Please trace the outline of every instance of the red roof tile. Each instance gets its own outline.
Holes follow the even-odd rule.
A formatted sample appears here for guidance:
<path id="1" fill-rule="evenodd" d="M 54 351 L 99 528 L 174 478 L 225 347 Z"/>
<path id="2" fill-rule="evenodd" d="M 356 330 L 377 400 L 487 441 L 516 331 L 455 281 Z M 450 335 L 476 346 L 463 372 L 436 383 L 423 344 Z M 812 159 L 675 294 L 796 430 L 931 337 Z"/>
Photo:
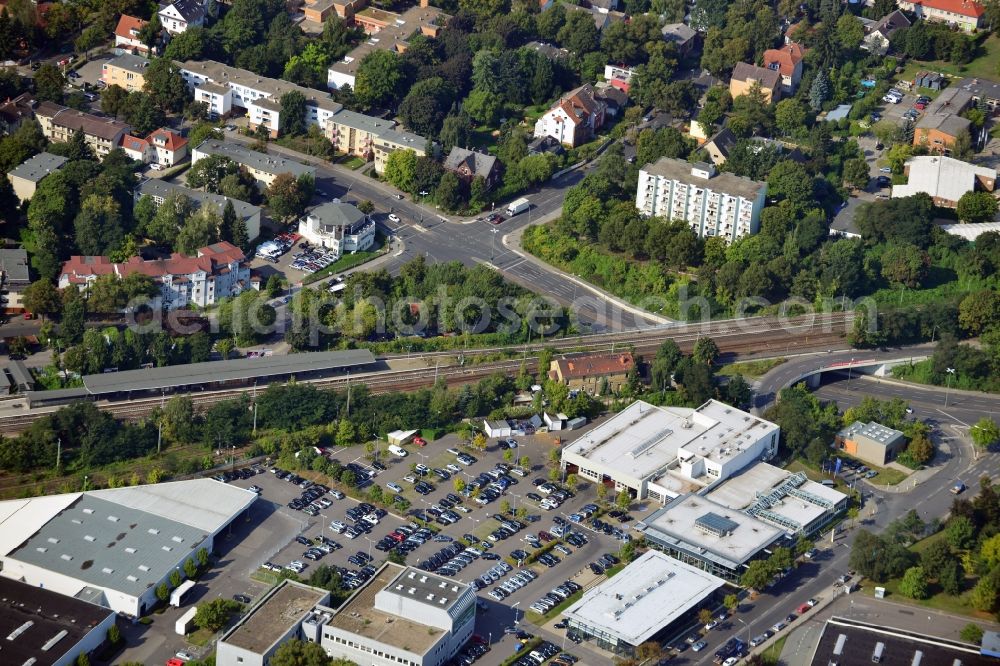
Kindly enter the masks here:
<path id="1" fill-rule="evenodd" d="M 174 152 L 181 148 L 187 144 L 187 139 L 179 134 L 165 128 L 160 128 L 152 133 L 147 137 L 147 141 L 154 146 L 162 147 L 169 151 Z M 164 140 L 162 144 L 156 142 L 157 138 Z"/>
<path id="2" fill-rule="evenodd" d="M 802 48 L 799 44 L 792 42 L 778 49 L 769 49 L 765 51 L 763 55 L 764 67 L 773 69 L 772 64 L 778 64 L 778 70 L 784 76 L 792 76 L 796 65 L 802 60 L 804 53 Z"/>
<path id="3" fill-rule="evenodd" d="M 981 4 L 972 0 L 915 0 L 914 4 L 969 17 L 978 18 L 984 15 L 985 9 Z"/>
<path id="4" fill-rule="evenodd" d="M 131 40 L 138 39 L 138 31 L 142 29 L 148 22 L 138 18 L 122 14 L 115 30 L 116 36 Z M 133 29 L 136 34 L 132 34 Z"/>
<path id="5" fill-rule="evenodd" d="M 631 352 L 622 354 L 586 355 L 558 359 L 556 362 L 563 380 L 596 376 L 625 373 L 632 369 L 634 362 Z"/>

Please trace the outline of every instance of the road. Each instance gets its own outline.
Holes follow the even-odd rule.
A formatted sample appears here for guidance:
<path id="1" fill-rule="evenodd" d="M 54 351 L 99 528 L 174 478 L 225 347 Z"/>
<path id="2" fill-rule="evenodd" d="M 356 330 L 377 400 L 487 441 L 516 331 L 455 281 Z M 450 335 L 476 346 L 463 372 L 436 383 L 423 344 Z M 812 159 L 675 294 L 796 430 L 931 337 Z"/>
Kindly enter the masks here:
<path id="1" fill-rule="evenodd" d="M 394 273 L 405 263 L 422 254 L 434 262 L 459 261 L 468 266 L 487 263 L 495 267 L 505 278 L 540 294 L 555 299 L 562 307 L 578 302 L 576 310 L 581 323 L 592 326 L 593 331 L 628 330 L 655 324 L 577 285 L 571 277 L 549 267 L 528 260 L 504 246 L 502 237 L 538 221 L 552 219 L 558 215 L 567 190 L 577 184 L 595 166 L 594 162 L 552 180 L 544 186 L 525 194 L 532 202 L 531 210 L 495 226 L 484 221 L 442 215 L 437 211 L 405 197 L 400 200 L 398 189 L 340 165 L 334 165 L 270 143 L 269 152 L 312 164 L 317 169 L 317 189 L 329 196 L 354 201 L 371 200 L 375 205 L 377 222 L 403 242 L 405 248 L 382 267 Z M 228 133 L 227 140 L 248 144 L 254 140 L 235 133 Z M 399 223 L 387 219 L 390 212 L 401 218 Z"/>

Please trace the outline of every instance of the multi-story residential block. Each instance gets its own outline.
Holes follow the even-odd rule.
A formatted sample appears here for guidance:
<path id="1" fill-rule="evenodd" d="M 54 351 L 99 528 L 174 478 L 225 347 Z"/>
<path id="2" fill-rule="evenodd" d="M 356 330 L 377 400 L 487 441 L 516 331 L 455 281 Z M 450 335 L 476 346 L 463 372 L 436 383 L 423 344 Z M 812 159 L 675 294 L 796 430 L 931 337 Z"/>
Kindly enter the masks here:
<path id="1" fill-rule="evenodd" d="M 24 293 L 31 283 L 28 259 L 26 250 L 19 248 L 11 248 L 9 249 L 0 249 L 0 290 L 6 293 L 0 295 L 0 311 L 9 314 L 20 312 L 24 310 L 22 299 Z"/>
<path id="2" fill-rule="evenodd" d="M 192 150 L 192 165 L 211 155 L 223 156 L 247 170 L 255 178 L 262 189 L 269 186 L 279 174 L 287 173 L 297 178 L 303 175 L 311 175 L 315 178 L 315 168 L 292 160 L 258 152 L 239 144 L 231 143 L 216 139 L 207 139 Z"/>
<path id="3" fill-rule="evenodd" d="M 260 234 L 262 212 L 261 208 L 245 201 L 181 186 L 159 178 L 144 179 L 137 187 L 134 194 L 136 202 L 143 196 L 150 196 L 158 208 L 166 199 L 172 195 L 180 194 L 188 198 L 199 209 L 204 206 L 209 206 L 222 217 L 227 203 L 232 203 L 236 215 L 243 220 L 247 230 L 248 239 L 253 242 Z"/>
<path id="4" fill-rule="evenodd" d="M 558 140 L 561 144 L 574 147 L 590 140 L 605 122 L 607 107 L 606 103 L 597 98 L 594 87 L 588 83 L 565 94 L 542 116 L 536 121 L 534 137 L 538 138 L 548 136 Z"/>
<path id="5" fill-rule="evenodd" d="M 764 67 L 779 72 L 781 77 L 782 92 L 787 95 L 795 92 L 801 79 L 803 68 L 804 49 L 799 44 L 791 42 L 778 49 L 771 49 L 765 50 L 763 55 Z"/>
<path id="6" fill-rule="evenodd" d="M 128 124 L 114 119 L 82 112 L 49 101 L 45 101 L 38 104 L 35 110 L 35 115 L 41 126 L 44 135 L 50 140 L 56 142 L 69 142 L 77 130 L 83 132 L 87 144 L 91 146 L 99 157 L 103 157 L 120 145 L 122 137 L 131 130 Z"/>
<path id="7" fill-rule="evenodd" d="M 170 34 L 178 34 L 184 32 L 189 27 L 203 25 L 206 13 L 205 6 L 201 0 L 161 0 L 158 12 L 161 24 Z"/>
<path id="8" fill-rule="evenodd" d="M 83 291 L 100 276 L 112 274 L 122 278 L 134 272 L 152 277 L 161 287 L 157 305 L 165 309 L 181 308 L 190 304 L 205 307 L 215 304 L 219 299 L 235 296 L 251 286 L 249 266 L 242 251 L 230 243 L 223 241 L 198 250 L 196 257 L 190 257 L 175 253 L 166 259 L 150 260 L 135 256 L 123 263 L 115 263 L 105 256 L 73 256 L 63 264 L 59 280 L 59 288 L 65 288 L 74 285 Z"/>
<path id="9" fill-rule="evenodd" d="M 333 250 L 338 258 L 344 255 L 366 250 L 374 245 L 375 235 L 375 224 L 363 213 L 351 204 L 329 202 L 316 207 L 299 221 L 299 233 L 312 244 Z"/>
<path id="10" fill-rule="evenodd" d="M 142 55 L 148 54 L 148 46 L 144 44 L 140 38 L 140 32 L 148 23 L 147 21 L 124 14 L 122 14 L 116 27 L 115 34 L 115 46 L 117 51 L 121 53 L 126 52 L 135 52 Z"/>
<path id="11" fill-rule="evenodd" d="M 306 99 L 305 123 L 319 126 L 338 151 L 374 161 L 376 171 L 381 172 L 388 154 L 397 149 L 409 149 L 423 156 L 427 150 L 427 140 L 421 136 L 399 130 L 394 122 L 350 111 L 320 92 L 284 81 L 260 76 L 250 72 L 212 61 L 189 61 L 184 63 L 177 63 L 185 80 L 194 91 L 195 101 L 206 103 L 213 116 L 227 117 L 237 108 L 246 110 L 251 127 L 265 126 L 273 137 L 278 135 L 281 110 L 280 100 L 284 94 L 294 91 L 301 93 Z"/>
<path id="12" fill-rule="evenodd" d="M 12 186 L 15 194 L 21 202 L 30 200 L 40 182 L 50 174 L 61 169 L 68 160 L 66 157 L 58 156 L 47 152 L 43 152 L 29 158 L 8 173 L 7 177 Z"/>
<path id="13" fill-rule="evenodd" d="M 944 23 L 955 26 L 967 32 L 971 32 L 983 26 L 985 18 L 985 9 L 982 4 L 973 0 L 897 0 L 898 7 L 903 10 L 913 12 L 917 17 L 928 21 Z"/>
<path id="14" fill-rule="evenodd" d="M 743 62 L 738 62 L 733 70 L 730 82 L 730 93 L 733 98 L 748 94 L 756 84 L 759 88 L 768 104 L 777 100 L 781 93 L 782 80 L 781 73 L 776 70 L 761 67 Z"/>
<path id="15" fill-rule="evenodd" d="M 146 58 L 126 52 L 106 62 L 102 66 L 101 80 L 108 86 L 116 85 L 130 92 L 143 89 L 145 84 L 144 73 L 150 62 Z"/>
<path id="16" fill-rule="evenodd" d="M 437 8 L 427 5 L 426 0 L 422 0 L 419 6 L 410 8 L 401 14 L 370 8 L 352 13 L 354 23 L 372 37 L 352 50 L 339 62 L 332 64 L 328 70 L 328 86 L 333 89 L 338 89 L 346 85 L 355 87 L 357 67 L 366 55 L 377 50 L 388 50 L 398 53 L 405 53 L 409 40 L 418 34 L 428 38 L 436 38 L 450 17 Z"/>
<path id="17" fill-rule="evenodd" d="M 703 163 L 691 164 L 683 160 L 664 157 L 640 170 L 635 206 L 645 215 L 686 221 L 694 232 L 703 238 L 718 236 L 729 242 L 743 236 L 758 233 L 760 212 L 764 207 L 767 188 L 766 182 L 755 181 L 726 172 L 717 173 L 714 166 Z"/>

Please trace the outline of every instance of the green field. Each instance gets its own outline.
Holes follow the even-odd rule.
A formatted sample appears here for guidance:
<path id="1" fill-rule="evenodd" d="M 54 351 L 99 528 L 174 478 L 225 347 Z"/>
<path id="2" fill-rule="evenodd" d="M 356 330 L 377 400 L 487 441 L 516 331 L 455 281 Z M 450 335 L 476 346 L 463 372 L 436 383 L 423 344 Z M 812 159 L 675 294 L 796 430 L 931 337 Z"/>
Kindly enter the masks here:
<path id="1" fill-rule="evenodd" d="M 996 34 L 992 34 L 983 42 L 978 51 L 979 56 L 966 65 L 955 65 L 949 62 L 941 61 L 923 61 L 911 60 L 905 68 L 903 74 L 898 77 L 904 80 L 912 80 L 913 74 L 921 70 L 927 70 L 958 77 L 977 77 L 995 79 L 1000 71 L 1000 39 Z M 936 95 L 928 93 L 932 97 Z"/>
<path id="2" fill-rule="evenodd" d="M 762 376 L 772 369 L 787 361 L 783 358 L 765 359 L 728 364 L 719 368 L 716 373 L 717 375 L 732 376 L 739 374 L 750 379 L 756 379 Z"/>

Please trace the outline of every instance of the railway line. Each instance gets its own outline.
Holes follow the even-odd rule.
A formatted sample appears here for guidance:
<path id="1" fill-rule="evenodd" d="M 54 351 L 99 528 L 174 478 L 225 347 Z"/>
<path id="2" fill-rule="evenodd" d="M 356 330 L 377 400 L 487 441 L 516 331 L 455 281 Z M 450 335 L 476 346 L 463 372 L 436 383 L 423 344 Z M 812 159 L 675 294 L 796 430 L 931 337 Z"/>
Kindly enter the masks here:
<path id="1" fill-rule="evenodd" d="M 829 313 L 821 315 L 793 318 L 780 322 L 772 318 L 764 318 L 651 329 L 637 332 L 568 337 L 541 341 L 515 347 L 480 348 L 404 355 L 398 354 L 381 356 L 383 362 L 404 358 L 423 359 L 428 367 L 412 369 L 389 369 L 302 381 L 323 390 L 345 390 L 350 386 L 365 385 L 371 394 L 415 390 L 433 385 L 440 379 L 450 386 L 472 383 L 495 373 L 517 373 L 523 364 L 532 372 L 537 372 L 537 354 L 544 349 L 557 349 L 561 352 L 631 351 L 639 355 L 652 355 L 665 339 L 674 339 L 682 350 L 689 353 L 699 338 L 708 336 L 714 339 L 723 355 L 733 358 L 773 357 L 799 352 L 844 348 L 852 313 Z M 119 401 L 100 400 L 95 403 L 98 408 L 124 420 L 139 420 L 162 404 L 162 396 Z M 186 392 L 197 408 L 204 409 L 216 403 L 268 388 L 266 383 L 256 386 Z M 39 418 L 60 408 L 53 406 L 0 417 L 0 433 L 11 434 L 22 431 Z M 520 357 L 472 364 L 454 363 L 456 355 L 472 358 L 517 351 Z M 441 359 L 447 359 L 450 363 L 440 364 Z"/>

